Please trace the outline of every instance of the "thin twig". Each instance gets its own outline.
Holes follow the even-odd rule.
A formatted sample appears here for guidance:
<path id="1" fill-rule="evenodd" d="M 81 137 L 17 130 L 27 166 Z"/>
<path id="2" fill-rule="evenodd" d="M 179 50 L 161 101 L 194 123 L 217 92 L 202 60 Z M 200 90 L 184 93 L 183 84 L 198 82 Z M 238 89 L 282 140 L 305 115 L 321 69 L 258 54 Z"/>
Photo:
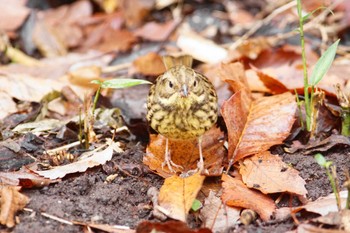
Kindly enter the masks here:
<path id="1" fill-rule="evenodd" d="M 295 0 L 290 2 L 276 9 L 269 15 L 265 18 L 259 21 L 239 39 L 230 46 L 230 50 L 234 50 L 238 47 L 247 39 L 252 35 L 259 29 L 264 25 L 265 25 L 268 23 L 275 17 L 281 13 L 295 6 L 296 4 Z"/>

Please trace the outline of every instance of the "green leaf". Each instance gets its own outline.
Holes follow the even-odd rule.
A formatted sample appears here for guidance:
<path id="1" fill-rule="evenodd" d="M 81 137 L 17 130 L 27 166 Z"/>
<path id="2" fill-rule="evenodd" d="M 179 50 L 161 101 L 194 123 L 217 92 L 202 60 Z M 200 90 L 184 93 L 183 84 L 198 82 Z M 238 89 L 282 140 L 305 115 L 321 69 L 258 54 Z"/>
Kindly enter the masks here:
<path id="1" fill-rule="evenodd" d="M 110 80 L 107 80 L 103 82 L 98 81 L 100 80 L 94 80 L 90 82 L 93 83 L 101 85 L 102 88 L 111 88 L 118 89 L 130 87 L 142 84 L 153 84 L 150 82 L 145 80 L 137 79 L 114 79 Z"/>
<path id="2" fill-rule="evenodd" d="M 191 209 L 194 211 L 198 211 L 202 206 L 202 204 L 199 200 L 195 199 L 193 202 Z"/>
<path id="3" fill-rule="evenodd" d="M 99 80 L 92 80 L 91 83 L 101 85 L 103 83 Z"/>
<path id="4" fill-rule="evenodd" d="M 331 45 L 324 53 L 318 61 L 315 66 L 311 76 L 309 85 L 312 86 L 314 86 L 318 84 L 322 79 L 329 69 L 333 61 L 334 60 L 338 45 L 340 40 L 339 39 Z"/>
<path id="5" fill-rule="evenodd" d="M 316 154 L 314 158 L 315 158 L 316 161 L 320 166 L 325 167 L 326 167 L 327 160 L 326 160 L 322 154 L 318 153 L 319 154 Z"/>
<path id="6" fill-rule="evenodd" d="M 309 17 L 315 13 L 316 12 L 322 9 L 325 9 L 330 11 L 330 13 L 334 14 L 332 11 L 324 6 L 321 6 L 311 12 L 302 17 L 303 22 L 307 21 Z"/>

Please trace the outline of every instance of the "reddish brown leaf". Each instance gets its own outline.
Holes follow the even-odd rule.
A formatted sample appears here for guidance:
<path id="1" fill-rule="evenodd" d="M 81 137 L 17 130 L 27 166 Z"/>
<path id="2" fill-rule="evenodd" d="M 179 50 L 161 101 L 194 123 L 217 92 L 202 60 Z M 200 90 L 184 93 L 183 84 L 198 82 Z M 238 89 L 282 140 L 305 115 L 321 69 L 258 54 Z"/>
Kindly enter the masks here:
<path id="1" fill-rule="evenodd" d="M 249 188 L 253 188 L 257 189 L 266 194 L 270 193 L 283 192 L 287 192 L 296 194 L 301 195 L 306 195 L 307 191 L 305 187 L 306 182 L 299 176 L 299 172 L 286 164 L 282 160 L 278 155 L 273 155 L 268 151 L 264 152 L 244 159 L 241 164 L 239 172 L 242 176 L 243 181 Z"/>
<path id="2" fill-rule="evenodd" d="M 295 120 L 295 113 L 297 109 L 297 105 L 295 101 L 295 97 L 289 93 L 277 95 L 268 97 L 264 97 L 253 102 L 249 112 L 248 118 L 240 139 L 233 156 L 234 161 L 237 161 L 247 156 L 262 152 L 267 150 L 274 145 L 281 144 L 285 138 L 289 135 L 290 130 Z M 228 132 L 232 129 L 228 128 Z"/>
<path id="3" fill-rule="evenodd" d="M 288 45 L 285 45 L 278 49 L 269 49 L 264 51 L 255 59 L 246 59 L 245 63 L 248 67 L 250 64 L 258 68 L 262 72 L 278 80 L 290 90 L 297 88 L 303 87 L 304 82 L 303 79 L 303 73 L 302 64 L 301 51 L 300 47 Z M 308 47 L 307 46 L 307 60 L 309 68 L 314 64 L 315 64 L 319 56 Z"/>
<path id="4" fill-rule="evenodd" d="M 184 178 L 175 175 L 169 178 L 166 178 L 163 185 L 160 189 L 158 201 L 160 206 L 165 210 L 164 214 L 173 219 L 176 219 L 185 222 L 189 211 L 190 210 L 195 199 L 202 186 L 205 176 L 202 176 L 198 173 L 197 173 L 188 177 Z"/>
<path id="5" fill-rule="evenodd" d="M 225 157 L 226 152 L 223 146 L 223 133 L 217 128 L 213 128 L 203 135 L 202 147 L 204 160 L 204 166 L 208 171 L 209 175 L 214 176 L 221 175 L 222 169 L 222 162 Z M 199 152 L 197 143 L 197 139 L 193 140 L 169 140 L 169 149 L 171 154 L 171 158 L 174 163 L 184 167 L 184 172 L 195 169 L 197 168 L 197 164 L 199 157 Z M 158 174 L 163 177 L 168 177 L 174 174 L 168 170 L 166 164 L 162 169 L 162 164 L 164 160 L 165 150 L 165 138 L 160 135 L 150 135 L 150 143 L 146 150 L 146 155 L 143 159 L 143 162 Z M 172 167 L 178 171 L 182 171 L 178 168 Z"/>
<path id="6" fill-rule="evenodd" d="M 247 121 L 247 119 L 249 112 L 249 105 L 244 104 L 241 100 L 242 98 L 242 92 L 240 91 L 234 94 L 230 99 L 224 102 L 221 108 L 221 113 L 224 119 L 226 126 L 228 130 L 228 151 L 229 159 L 231 158 L 238 144 L 242 134 Z"/>
<path id="7" fill-rule="evenodd" d="M 140 28 L 135 31 L 135 35 L 143 38 L 144 39 L 152 41 L 163 41 L 167 39 L 172 31 L 173 31 L 177 24 L 178 23 L 172 20 L 165 23 L 147 22 L 144 26 Z"/>
<path id="8" fill-rule="evenodd" d="M 133 63 L 133 65 L 137 72 L 138 72 L 145 75 L 151 75 L 156 76 L 161 74 L 165 72 L 166 70 L 162 61 L 162 59 L 157 53 L 151 52 L 143 56 L 138 57 Z"/>
<path id="9" fill-rule="evenodd" d="M 189 228 L 186 223 L 178 221 L 168 221 L 164 223 L 152 222 L 151 222 L 146 221 L 139 224 L 136 229 L 136 233 L 149 233 L 154 232 L 175 233 L 211 233 L 212 231 L 206 228 L 194 229 Z"/>
<path id="10" fill-rule="evenodd" d="M 155 0 L 121 0 L 118 2 L 121 9 L 125 18 L 126 18 L 126 22 L 128 27 L 132 28 L 136 27 L 140 25 L 144 22 L 145 17 L 149 14 L 154 5 Z"/>
<path id="11" fill-rule="evenodd" d="M 222 178 L 223 182 L 222 187 L 223 185 L 223 193 L 221 197 L 222 201 L 227 205 L 237 207 L 241 207 L 251 209 L 257 212 L 260 216 L 263 221 L 268 221 L 274 212 L 276 208 L 273 200 L 269 197 L 257 191 L 247 188 L 241 180 L 237 178 L 233 178 L 229 176 L 224 174 Z"/>
<path id="12" fill-rule="evenodd" d="M 60 180 L 51 180 L 40 176 L 27 170 L 20 170 L 22 171 L 10 172 L 0 172 L 0 179 L 2 184 L 4 184 L 16 186 L 20 186 L 24 188 L 41 187 L 46 186 L 52 183 L 58 182 Z"/>
<path id="13" fill-rule="evenodd" d="M 21 187 L 13 186 L 0 186 L 0 197 L 1 195 L 0 202 L 1 209 L 0 214 L 0 224 L 5 225 L 10 228 L 15 226 L 15 215 L 17 211 L 21 210 L 26 206 L 29 201 L 29 198 L 19 192 L 20 188 Z"/>
<path id="14" fill-rule="evenodd" d="M 262 82 L 263 82 L 266 87 L 270 90 L 272 94 L 281 94 L 289 91 L 289 89 L 282 83 L 276 79 L 263 72 L 259 71 L 258 69 L 254 69 Z"/>
<path id="15" fill-rule="evenodd" d="M 116 30 L 110 29 L 106 31 L 105 32 L 102 42 L 99 45 L 95 46 L 97 50 L 98 49 L 102 51 L 108 52 L 113 51 L 125 51 L 131 48 L 131 47 L 137 40 L 136 36 L 131 32 L 127 30 Z"/>

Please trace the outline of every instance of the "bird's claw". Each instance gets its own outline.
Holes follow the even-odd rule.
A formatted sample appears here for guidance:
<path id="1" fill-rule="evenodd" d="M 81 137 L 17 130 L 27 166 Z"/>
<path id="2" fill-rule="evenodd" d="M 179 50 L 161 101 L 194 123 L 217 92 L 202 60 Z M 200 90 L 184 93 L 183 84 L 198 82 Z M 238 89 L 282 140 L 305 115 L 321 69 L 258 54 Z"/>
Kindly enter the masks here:
<path id="1" fill-rule="evenodd" d="M 184 168 L 180 165 L 174 163 L 170 158 L 166 157 L 165 158 L 165 159 L 162 164 L 162 170 L 164 170 L 164 166 L 167 165 L 168 168 L 171 173 L 176 173 L 176 171 L 172 168 L 175 167 L 177 169 L 183 170 Z"/>

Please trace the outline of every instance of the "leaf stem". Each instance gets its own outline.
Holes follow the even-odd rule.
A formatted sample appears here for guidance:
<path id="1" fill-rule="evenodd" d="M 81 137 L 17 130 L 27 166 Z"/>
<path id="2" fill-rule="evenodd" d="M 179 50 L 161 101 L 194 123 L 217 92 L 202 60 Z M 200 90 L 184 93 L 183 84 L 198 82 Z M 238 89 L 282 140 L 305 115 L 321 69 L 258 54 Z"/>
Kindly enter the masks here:
<path id="1" fill-rule="evenodd" d="M 306 59 L 305 46 L 304 33 L 303 28 L 304 20 L 302 15 L 301 0 L 297 0 L 297 8 L 299 19 L 299 24 L 300 40 L 302 51 L 302 60 L 303 66 L 304 86 L 304 98 L 306 117 L 306 127 L 307 131 L 310 131 L 311 113 L 310 104 L 309 89 L 309 85 L 307 67 Z"/>

